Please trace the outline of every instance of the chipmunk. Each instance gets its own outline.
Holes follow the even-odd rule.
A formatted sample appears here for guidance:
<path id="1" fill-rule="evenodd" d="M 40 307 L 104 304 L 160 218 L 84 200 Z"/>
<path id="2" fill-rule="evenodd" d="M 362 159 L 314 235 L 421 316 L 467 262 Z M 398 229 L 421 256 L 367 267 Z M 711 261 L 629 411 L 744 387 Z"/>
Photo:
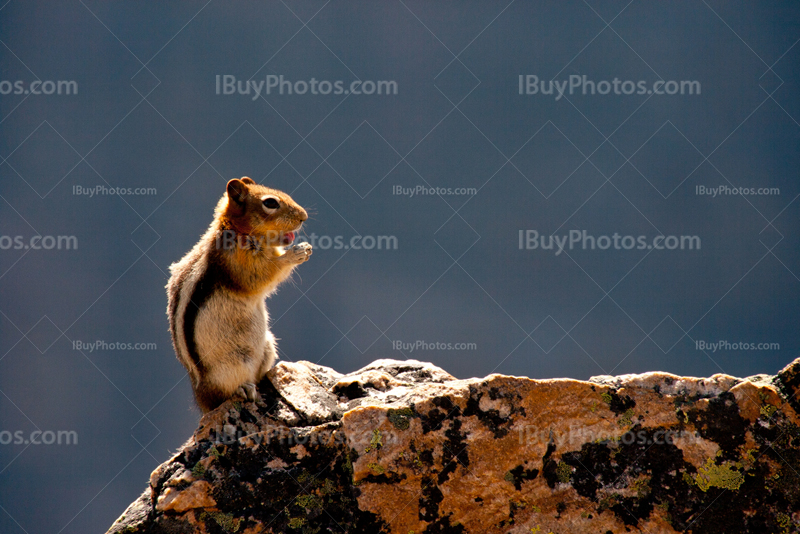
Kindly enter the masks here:
<path id="1" fill-rule="evenodd" d="M 177 357 L 188 370 L 197 404 L 204 414 L 236 394 L 250 401 L 257 399 L 256 385 L 277 360 L 276 339 L 269 329 L 265 298 L 290 276 L 295 267 L 309 259 L 313 248 L 307 243 L 292 244 L 297 232 L 308 218 L 306 211 L 283 192 L 258 185 L 249 177 L 228 181 L 225 194 L 217 204 L 213 222 L 197 244 L 178 262 L 170 266 L 171 277 L 167 285 L 170 332 Z"/>

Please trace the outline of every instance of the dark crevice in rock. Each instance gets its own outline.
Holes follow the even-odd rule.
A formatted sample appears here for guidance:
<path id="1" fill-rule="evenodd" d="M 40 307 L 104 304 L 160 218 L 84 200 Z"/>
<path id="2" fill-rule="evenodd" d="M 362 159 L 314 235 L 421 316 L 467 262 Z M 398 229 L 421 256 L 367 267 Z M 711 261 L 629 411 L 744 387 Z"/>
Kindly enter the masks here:
<path id="1" fill-rule="evenodd" d="M 353 382 L 345 386 L 333 388 L 333 393 L 340 396 L 344 397 L 349 400 L 353 400 L 363 398 L 367 396 L 366 390 L 357 382 Z"/>
<path id="2" fill-rule="evenodd" d="M 467 447 L 467 434 L 460 432 L 462 422 L 458 419 L 454 419 L 450 428 L 444 433 L 447 440 L 443 443 L 442 460 L 443 469 L 438 476 L 438 484 L 440 485 L 448 480 L 450 473 L 454 472 L 460 465 L 464 467 L 469 466 L 469 457 Z"/>
<path id="3" fill-rule="evenodd" d="M 726 459 L 735 459 L 738 455 L 737 450 L 744 442 L 747 423 L 739 416 L 739 409 L 733 394 L 729 390 L 710 400 L 706 409 L 691 408 L 687 414 L 690 423 L 696 426 L 701 436 L 718 444 L 722 449 Z"/>
<path id="4" fill-rule="evenodd" d="M 539 469 L 527 469 L 521 464 L 509 471 L 511 481 L 517 491 L 521 491 L 522 487 L 522 482 L 536 479 L 539 473 Z"/>
<path id="5" fill-rule="evenodd" d="M 514 422 L 513 416 L 520 412 L 524 417 L 524 409 L 520 409 L 515 406 L 515 401 L 519 400 L 517 395 L 504 395 L 500 393 L 496 387 L 489 388 L 488 396 L 491 400 L 506 399 L 509 403 L 510 408 L 508 417 L 502 417 L 498 409 L 481 410 L 480 405 L 480 401 L 485 393 L 474 386 L 470 386 L 470 393 L 463 416 L 475 416 L 492 432 L 495 438 L 502 438 L 506 436 Z"/>
<path id="6" fill-rule="evenodd" d="M 612 389 L 606 393 L 610 398 L 608 401 L 609 409 L 614 413 L 618 415 L 625 413 L 627 410 L 635 408 L 636 404 L 631 398 L 630 396 L 626 395 L 623 397 L 616 393 L 616 390 Z"/>
<path id="7" fill-rule="evenodd" d="M 420 484 L 420 490 L 421 494 L 419 498 L 419 519 L 423 521 L 431 522 L 439 519 L 439 505 L 443 499 L 443 494 L 436 484 L 436 480 L 432 477 L 423 477 Z"/>

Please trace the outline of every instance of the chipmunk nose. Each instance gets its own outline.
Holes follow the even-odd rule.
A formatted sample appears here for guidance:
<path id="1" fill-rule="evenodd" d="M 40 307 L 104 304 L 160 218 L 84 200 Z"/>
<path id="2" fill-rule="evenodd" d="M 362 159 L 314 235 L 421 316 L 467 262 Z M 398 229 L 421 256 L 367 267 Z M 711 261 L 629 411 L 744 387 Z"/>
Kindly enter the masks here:
<path id="1" fill-rule="evenodd" d="M 300 208 L 300 219 L 302 223 L 308 219 L 308 215 L 306 211 L 302 208 Z"/>

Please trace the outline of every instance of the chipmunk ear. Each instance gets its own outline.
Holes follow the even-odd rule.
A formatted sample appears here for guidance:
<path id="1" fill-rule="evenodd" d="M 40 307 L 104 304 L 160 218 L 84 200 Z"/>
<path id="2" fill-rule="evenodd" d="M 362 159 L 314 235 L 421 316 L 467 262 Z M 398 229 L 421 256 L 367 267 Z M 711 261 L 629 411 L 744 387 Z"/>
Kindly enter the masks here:
<path id="1" fill-rule="evenodd" d="M 242 182 L 248 184 L 255 185 L 255 181 L 248 177 L 243 177 L 239 180 Z"/>
<path id="2" fill-rule="evenodd" d="M 231 179 L 227 185 L 227 194 L 229 201 L 229 208 L 239 212 L 243 211 L 245 202 L 248 192 L 246 183 L 238 179 Z"/>

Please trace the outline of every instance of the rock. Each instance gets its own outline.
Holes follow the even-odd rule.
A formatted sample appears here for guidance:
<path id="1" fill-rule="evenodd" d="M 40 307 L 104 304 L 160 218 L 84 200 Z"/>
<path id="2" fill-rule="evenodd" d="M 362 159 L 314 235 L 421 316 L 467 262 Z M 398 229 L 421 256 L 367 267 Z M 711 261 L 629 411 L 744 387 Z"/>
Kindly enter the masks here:
<path id="1" fill-rule="evenodd" d="M 774 376 L 758 375 L 744 379 L 719 374 L 708 378 L 682 377 L 665 373 L 594 377 L 588 381 L 562 379 L 540 380 L 494 374 L 482 379 L 459 380 L 427 362 L 380 360 L 347 376 L 310 362 L 279 363 L 259 387 L 261 399 L 254 404 L 232 399 L 203 417 L 195 434 L 172 458 L 153 471 L 149 488 L 108 531 L 115 533 L 292 533 L 342 532 L 361 533 L 552 533 L 693 532 L 697 533 L 794 532 L 800 528 L 800 420 L 799 416 L 800 358 Z"/>
<path id="2" fill-rule="evenodd" d="M 796 412 L 800 412 L 800 365 L 797 360 L 788 365 L 778 373 L 776 382 L 781 391 Z"/>
<path id="3" fill-rule="evenodd" d="M 313 371 L 310 362 L 301 362 L 293 363 L 281 362 L 268 372 L 268 378 L 278 391 L 282 399 L 300 416 L 300 420 L 288 419 L 284 416 L 280 416 L 289 426 L 299 425 L 301 421 L 307 424 L 318 424 L 339 419 L 344 411 L 343 407 L 339 406 L 336 395 L 331 392 L 323 380 L 327 379 L 328 384 L 339 374 L 328 368 L 322 373 Z M 320 375 L 319 379 L 316 374 Z"/>
<path id="4" fill-rule="evenodd" d="M 145 532 L 150 528 L 153 509 L 151 498 L 151 491 L 148 487 L 140 497 L 129 506 L 123 514 L 119 517 L 108 531 L 108 534 L 120 534 L 130 532 Z"/>

